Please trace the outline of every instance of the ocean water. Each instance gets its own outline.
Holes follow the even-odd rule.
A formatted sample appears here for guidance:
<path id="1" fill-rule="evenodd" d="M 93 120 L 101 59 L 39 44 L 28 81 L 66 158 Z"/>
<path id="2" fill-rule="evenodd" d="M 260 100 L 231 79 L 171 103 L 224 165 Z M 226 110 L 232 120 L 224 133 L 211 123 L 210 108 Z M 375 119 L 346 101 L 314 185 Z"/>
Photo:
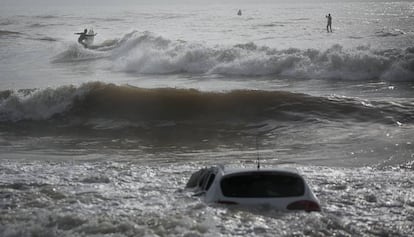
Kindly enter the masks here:
<path id="1" fill-rule="evenodd" d="M 124 1 L 113 3 L 103 1 L 73 2 L 0 0 L 0 236 L 324 236 L 414 236 L 414 2 L 378 0 L 344 1 L 304 0 L 246 1 Z M 219 164 L 240 167 L 253 167 L 258 156 L 265 167 L 293 166 L 307 179 L 322 205 L 321 213 L 281 212 L 264 208 L 250 209 L 205 204 L 183 188 L 192 172 L 207 166 Z M 77 43 L 77 34 L 85 28 L 93 28 L 97 35 L 92 46 L 85 48 Z M 333 16 L 332 33 L 327 33 L 325 16 L 329 13 Z"/>

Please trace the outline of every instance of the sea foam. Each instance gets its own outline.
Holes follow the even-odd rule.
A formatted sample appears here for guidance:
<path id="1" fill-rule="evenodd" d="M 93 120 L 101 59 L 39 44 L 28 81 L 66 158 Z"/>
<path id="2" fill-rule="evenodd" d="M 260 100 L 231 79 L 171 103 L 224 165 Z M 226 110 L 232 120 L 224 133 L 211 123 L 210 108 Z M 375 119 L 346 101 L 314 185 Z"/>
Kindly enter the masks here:
<path id="1" fill-rule="evenodd" d="M 264 46 L 260 46 L 254 43 L 239 44 L 230 46 L 221 45 L 211 46 L 205 44 L 171 40 L 154 34 L 150 32 L 133 32 L 124 36 L 119 42 L 119 46 L 111 50 L 111 57 L 114 62 L 114 70 L 132 73 L 153 74 L 189 73 L 216 74 L 246 76 L 257 76 L 278 75 L 288 77 L 310 79 L 316 78 L 321 79 L 358 80 L 371 80 L 376 79 L 398 81 L 409 81 L 414 80 L 414 53 L 412 48 L 400 49 L 374 50 L 369 47 L 360 47 L 348 49 L 338 44 L 324 49 L 303 49 L 293 48 L 281 50 Z"/>

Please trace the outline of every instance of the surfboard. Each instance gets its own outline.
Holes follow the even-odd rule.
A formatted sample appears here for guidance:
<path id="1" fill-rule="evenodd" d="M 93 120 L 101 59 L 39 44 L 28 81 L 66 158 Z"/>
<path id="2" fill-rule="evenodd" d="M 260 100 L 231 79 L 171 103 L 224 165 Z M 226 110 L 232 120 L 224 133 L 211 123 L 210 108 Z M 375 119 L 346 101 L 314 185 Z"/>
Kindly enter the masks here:
<path id="1" fill-rule="evenodd" d="M 86 35 L 86 39 L 84 41 L 85 45 L 89 46 L 93 44 L 94 40 L 94 38 L 96 35 L 93 30 L 94 29 L 90 29 Z"/>

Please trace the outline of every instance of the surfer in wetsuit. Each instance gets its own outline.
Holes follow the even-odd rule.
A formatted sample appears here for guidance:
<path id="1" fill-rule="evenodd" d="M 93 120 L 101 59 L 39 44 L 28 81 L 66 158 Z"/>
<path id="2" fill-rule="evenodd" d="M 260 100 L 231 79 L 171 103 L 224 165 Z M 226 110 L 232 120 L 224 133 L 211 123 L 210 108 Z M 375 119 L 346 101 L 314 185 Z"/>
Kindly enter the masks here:
<path id="1" fill-rule="evenodd" d="M 76 33 L 74 34 L 80 35 L 78 39 L 78 43 L 82 44 L 85 48 L 86 47 L 86 43 L 84 41 L 86 40 L 87 30 L 86 28 L 84 31 L 85 32 Z"/>
<path id="2" fill-rule="evenodd" d="M 86 49 L 87 46 L 87 37 L 93 37 L 97 34 L 89 34 L 87 33 L 87 29 L 84 29 L 84 32 L 76 33 L 74 34 L 80 35 L 78 39 L 78 43 L 82 44 Z"/>
<path id="3" fill-rule="evenodd" d="M 330 14 L 329 14 L 326 16 L 327 20 L 327 26 L 326 26 L 328 34 L 330 32 L 332 32 L 332 26 L 331 28 L 332 22 L 332 18 Z"/>

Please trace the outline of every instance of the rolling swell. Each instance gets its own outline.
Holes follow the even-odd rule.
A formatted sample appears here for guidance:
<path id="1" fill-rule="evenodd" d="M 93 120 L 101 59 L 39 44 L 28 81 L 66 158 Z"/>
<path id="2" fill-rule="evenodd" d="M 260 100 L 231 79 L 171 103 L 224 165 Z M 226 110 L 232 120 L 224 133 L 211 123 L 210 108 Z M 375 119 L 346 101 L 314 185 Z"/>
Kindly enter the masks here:
<path id="1" fill-rule="evenodd" d="M 0 124 L 39 123 L 39 122 L 68 127 L 73 126 L 91 128 L 118 129 L 128 127 L 140 127 L 180 126 L 191 128 L 195 126 L 206 126 L 223 127 L 255 123 L 282 122 L 322 122 L 326 121 L 383 123 L 388 124 L 403 123 L 414 123 L 414 105 L 371 101 L 362 101 L 346 98 L 337 98 L 315 97 L 310 95 L 278 91 L 266 91 L 240 90 L 225 92 L 205 92 L 188 89 L 178 89 L 170 88 L 148 89 L 95 82 L 84 84 L 78 87 L 72 86 L 65 86 L 54 89 L 34 90 L 4 91 L 0 93 Z"/>
<path id="2" fill-rule="evenodd" d="M 16 37 L 22 34 L 20 32 L 10 31 L 4 30 L 0 30 L 0 37 L 3 36 L 12 36 Z"/>

